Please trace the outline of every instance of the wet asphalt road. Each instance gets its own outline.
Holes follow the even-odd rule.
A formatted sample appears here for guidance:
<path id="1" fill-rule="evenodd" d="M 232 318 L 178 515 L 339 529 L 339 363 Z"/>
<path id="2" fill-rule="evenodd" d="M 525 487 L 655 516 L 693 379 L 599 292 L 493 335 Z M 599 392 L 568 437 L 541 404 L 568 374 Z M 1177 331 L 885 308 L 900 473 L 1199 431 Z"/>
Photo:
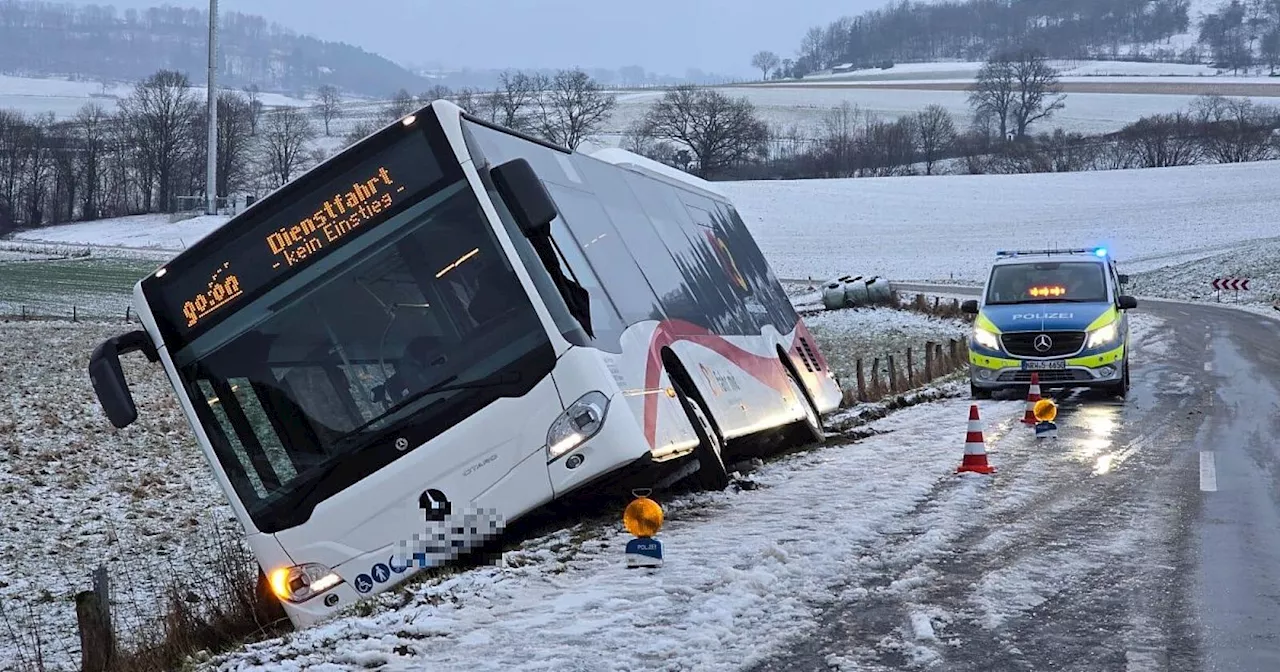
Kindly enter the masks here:
<path id="1" fill-rule="evenodd" d="M 1131 396 L 1123 402 L 1081 391 L 1051 392 L 1060 402 L 1059 440 L 1038 440 L 1010 414 L 984 418 L 989 451 L 1000 472 L 976 494 L 957 479 L 943 479 L 910 517 L 883 531 L 884 543 L 875 550 L 881 570 L 854 578 L 820 606 L 820 626 L 785 653 L 749 668 L 756 671 L 850 669 L 1023 670 L 1277 672 L 1280 662 L 1280 321 L 1219 307 L 1142 301 L 1137 311 L 1165 320 L 1134 346 Z M 965 506 L 967 519 L 941 544 L 938 539 L 939 520 Z M 964 289 L 910 286 L 903 289 L 964 294 Z"/>

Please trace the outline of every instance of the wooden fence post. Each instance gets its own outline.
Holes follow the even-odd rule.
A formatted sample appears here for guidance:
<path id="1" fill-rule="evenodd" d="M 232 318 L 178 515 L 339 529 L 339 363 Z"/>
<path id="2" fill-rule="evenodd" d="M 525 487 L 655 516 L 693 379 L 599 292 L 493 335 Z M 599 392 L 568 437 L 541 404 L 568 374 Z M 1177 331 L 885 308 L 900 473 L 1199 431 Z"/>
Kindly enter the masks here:
<path id="1" fill-rule="evenodd" d="M 933 342 L 926 342 L 924 378 L 924 382 L 933 382 L 935 375 L 935 361 L 934 357 L 935 345 Z"/>
<path id="2" fill-rule="evenodd" d="M 956 339 L 949 339 L 949 351 L 948 355 L 951 363 L 950 367 L 958 367 L 959 362 L 958 347 L 958 343 Z"/>
<path id="3" fill-rule="evenodd" d="M 863 365 L 863 360 L 859 357 L 856 361 L 857 394 L 858 401 L 868 401 L 867 391 Z"/>
<path id="4" fill-rule="evenodd" d="M 936 377 L 941 377 L 954 371 L 942 365 L 943 357 L 942 347 L 940 343 L 934 343 L 934 353 L 933 357 L 934 365 L 937 368 Z"/>
<path id="5" fill-rule="evenodd" d="M 874 359 L 871 372 L 871 400 L 879 399 L 881 395 L 880 388 L 879 374 L 880 370 L 880 360 L 878 357 Z"/>
<path id="6" fill-rule="evenodd" d="M 110 614 L 108 574 L 105 566 L 99 566 L 93 573 L 93 589 L 78 593 L 75 598 L 82 657 L 81 672 L 105 672 L 113 666 L 116 649 Z"/>
<path id="7" fill-rule="evenodd" d="M 78 321 L 77 317 L 77 307 L 73 305 L 73 313 L 72 317 L 73 319 L 73 323 Z"/>
<path id="8" fill-rule="evenodd" d="M 914 360 L 912 348 L 908 347 L 906 351 L 906 390 L 914 389 L 915 385 Z"/>
<path id="9" fill-rule="evenodd" d="M 889 394 L 896 394 L 898 390 L 897 382 L 898 378 L 896 370 L 894 356 L 892 355 L 887 355 L 888 365 L 889 389 Z"/>

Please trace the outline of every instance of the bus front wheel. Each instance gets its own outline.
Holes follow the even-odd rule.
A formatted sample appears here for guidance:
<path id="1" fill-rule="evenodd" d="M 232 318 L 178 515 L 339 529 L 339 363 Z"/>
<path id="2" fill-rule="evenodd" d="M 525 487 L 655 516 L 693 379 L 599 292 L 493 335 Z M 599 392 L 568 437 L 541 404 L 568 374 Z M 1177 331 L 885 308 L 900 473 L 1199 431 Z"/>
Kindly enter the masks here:
<path id="1" fill-rule="evenodd" d="M 708 490 L 724 490 L 730 483 L 727 467 L 723 458 L 723 442 L 710 423 L 706 411 L 701 402 L 690 395 L 683 384 L 673 378 L 671 382 L 675 389 L 677 397 L 684 409 L 699 441 L 698 445 L 695 449 L 695 457 L 699 464 L 699 469 L 693 476 L 698 485 Z"/>

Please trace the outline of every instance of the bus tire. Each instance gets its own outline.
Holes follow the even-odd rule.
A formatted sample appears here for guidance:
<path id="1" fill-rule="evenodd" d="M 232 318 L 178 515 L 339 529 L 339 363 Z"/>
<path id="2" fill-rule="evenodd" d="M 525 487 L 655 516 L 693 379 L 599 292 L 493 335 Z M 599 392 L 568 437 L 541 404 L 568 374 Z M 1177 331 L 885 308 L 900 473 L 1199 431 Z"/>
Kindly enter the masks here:
<path id="1" fill-rule="evenodd" d="M 825 442 L 825 433 L 820 416 L 803 383 L 790 365 L 783 365 L 793 392 L 798 398 L 804 409 L 805 415 L 803 422 L 810 438 L 814 443 L 821 444 Z"/>
<path id="2" fill-rule="evenodd" d="M 728 487 L 730 480 L 727 467 L 723 457 L 723 442 L 709 420 L 709 416 L 703 404 L 688 393 L 684 383 L 672 376 L 671 383 L 700 442 L 693 452 L 699 464 L 699 470 L 693 474 L 694 481 L 701 487 L 710 490 L 723 490 Z"/>

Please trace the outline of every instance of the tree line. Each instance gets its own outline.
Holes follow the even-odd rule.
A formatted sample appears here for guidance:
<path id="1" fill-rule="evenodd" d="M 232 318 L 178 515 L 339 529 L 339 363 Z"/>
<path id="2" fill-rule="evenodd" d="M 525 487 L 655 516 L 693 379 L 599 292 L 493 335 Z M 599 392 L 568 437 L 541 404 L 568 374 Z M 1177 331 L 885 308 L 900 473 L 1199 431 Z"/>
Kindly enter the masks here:
<path id="1" fill-rule="evenodd" d="M 808 29 L 794 58 L 781 59 L 767 51 L 756 54 L 752 63 L 768 76 L 794 78 L 846 64 L 855 68 L 887 67 L 896 62 L 929 61 L 953 59 L 982 60 L 995 51 L 1035 43 L 1051 58 L 1121 57 L 1123 46 L 1154 48 L 1171 36 L 1189 31 L 1188 0 L 979 0 L 931 2 L 903 0 L 884 7 Z"/>
<path id="2" fill-rule="evenodd" d="M 161 70 L 140 81 L 113 112 L 96 102 L 86 104 L 71 119 L 57 120 L 52 114 L 30 115 L 0 109 L 0 236 L 15 229 L 120 216 L 201 208 L 205 200 L 208 120 L 204 91 L 193 89 L 188 76 L 178 71 Z M 217 196 L 222 200 L 238 194 L 263 194 L 286 183 L 328 156 L 318 141 L 327 136 L 343 135 L 330 145 L 347 146 L 437 98 L 451 98 L 479 116 L 574 149 L 598 132 L 616 107 L 615 98 L 585 72 L 574 69 L 548 74 L 513 71 L 502 73 L 500 86 L 492 90 L 430 88 L 415 97 L 403 88 L 384 103 L 347 102 L 333 85 L 318 87 L 309 107 L 267 107 L 256 86 L 220 92 L 217 105 Z M 350 120 L 342 135 L 335 121 Z"/>
<path id="3" fill-rule="evenodd" d="M 969 92 L 970 117 L 960 120 L 938 104 L 898 118 L 887 118 L 847 103 L 826 112 L 816 132 L 771 129 L 746 97 L 734 98 L 715 90 L 684 87 L 668 91 L 628 132 L 624 147 L 709 179 L 795 179 L 917 175 L 1037 172 L 1178 166 L 1204 162 L 1223 163 L 1280 158 L 1280 108 L 1214 95 L 1199 96 L 1187 109 L 1143 117 L 1112 133 L 1090 135 L 1062 131 L 1036 132 L 1036 128 L 1068 104 L 1044 51 L 1023 48 L 1000 51 L 985 62 Z"/>
<path id="4" fill-rule="evenodd" d="M 208 10 L 170 6 L 121 10 L 102 4 L 79 5 L 32 0 L 4 0 L 0 2 L 0 72 L 19 74 L 66 75 L 98 81 L 137 81 L 159 68 L 184 72 L 203 72 L 207 61 Z M 309 91 L 325 83 L 353 93 L 375 95 L 401 87 L 418 88 L 427 86 L 427 80 L 380 56 L 346 44 L 299 35 L 259 16 L 223 11 L 219 13 L 219 77 L 224 84 L 241 88 L 252 84 L 278 91 Z"/>

